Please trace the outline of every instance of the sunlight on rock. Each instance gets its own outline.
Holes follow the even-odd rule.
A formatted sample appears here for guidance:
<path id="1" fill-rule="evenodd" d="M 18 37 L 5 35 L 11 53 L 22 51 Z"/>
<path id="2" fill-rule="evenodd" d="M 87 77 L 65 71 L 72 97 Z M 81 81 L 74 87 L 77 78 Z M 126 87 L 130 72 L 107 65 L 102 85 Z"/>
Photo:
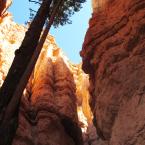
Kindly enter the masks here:
<path id="1" fill-rule="evenodd" d="M 83 112 L 82 107 L 78 107 L 77 111 L 78 115 L 78 120 L 79 118 L 81 128 L 83 133 L 87 133 L 88 125 L 88 121 Z"/>
<path id="2" fill-rule="evenodd" d="M 92 4 L 93 12 L 95 13 L 101 10 L 103 10 L 104 7 L 105 9 L 105 4 L 106 4 L 108 0 L 92 0 Z"/>
<path id="3" fill-rule="evenodd" d="M 23 144 L 17 136 L 20 136 L 20 138 L 26 137 L 26 140 L 37 141 L 37 136 L 35 135 L 32 137 L 30 134 L 35 131 L 35 134 L 39 134 L 39 129 L 44 131 L 42 133 L 44 137 L 51 136 L 52 133 L 56 131 L 58 136 L 59 140 L 65 142 L 61 144 L 64 144 L 74 145 L 71 138 L 72 138 L 77 142 L 82 142 L 82 134 L 87 134 L 88 130 L 88 126 L 92 119 L 92 115 L 91 110 L 89 106 L 89 100 L 90 96 L 89 91 L 89 76 L 82 71 L 82 64 L 73 64 L 68 58 L 62 50 L 57 45 L 54 37 L 49 34 L 47 37 L 34 69 L 27 86 L 24 91 L 20 107 L 19 120 L 19 126 L 14 140 L 13 145 Z M 12 20 L 12 15 L 8 13 L 8 15 L 2 18 L 0 22 L 0 85 L 2 85 L 12 63 L 15 56 L 15 52 L 20 46 L 28 28 L 17 24 Z M 54 125 L 54 129 L 56 124 L 58 125 L 58 129 L 55 129 L 49 132 L 49 128 Z M 58 123 L 55 124 L 51 123 L 51 117 Z M 74 131 L 72 135 L 67 131 L 64 130 L 70 130 Z M 60 135 L 63 135 L 65 139 L 63 141 Z M 55 140 L 55 136 L 52 135 L 56 143 L 58 141 Z M 38 129 L 33 130 L 34 126 Z M 25 130 L 21 129 L 25 127 Z M 48 126 L 50 127 L 45 127 L 45 125 Z M 69 123 L 69 125 L 66 124 Z"/>

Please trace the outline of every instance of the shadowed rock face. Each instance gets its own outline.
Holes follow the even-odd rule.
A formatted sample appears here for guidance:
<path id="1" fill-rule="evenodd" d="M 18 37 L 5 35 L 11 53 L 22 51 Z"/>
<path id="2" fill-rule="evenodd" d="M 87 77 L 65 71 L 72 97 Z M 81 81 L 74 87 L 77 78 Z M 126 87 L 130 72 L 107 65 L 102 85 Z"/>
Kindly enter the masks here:
<path id="1" fill-rule="evenodd" d="M 90 102 L 91 106 L 94 116 L 94 123 L 96 126 L 98 133 L 102 138 L 106 140 L 110 140 L 110 145 L 144 145 L 145 143 L 144 136 L 145 138 L 145 116 L 145 110 L 144 112 L 145 102 L 144 98 L 145 90 L 145 23 L 145 0 L 115 0 L 111 1 L 107 0 L 106 7 L 98 12 L 93 13 L 89 23 L 89 28 L 86 35 L 81 54 L 83 61 L 83 70 L 90 75 L 90 92 L 92 96 Z"/>
<path id="2" fill-rule="evenodd" d="M 106 4 L 109 0 L 91 0 L 92 2 L 92 8 L 94 13 L 96 13 L 100 11 L 105 8 Z"/>

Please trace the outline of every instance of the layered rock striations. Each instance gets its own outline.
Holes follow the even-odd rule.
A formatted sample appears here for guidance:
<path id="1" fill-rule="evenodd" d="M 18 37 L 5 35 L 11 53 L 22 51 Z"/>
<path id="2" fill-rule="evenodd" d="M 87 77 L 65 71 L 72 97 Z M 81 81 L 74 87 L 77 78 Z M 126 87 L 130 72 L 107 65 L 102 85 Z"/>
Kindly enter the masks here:
<path id="1" fill-rule="evenodd" d="M 22 96 L 22 102 L 20 110 L 19 127 L 17 131 L 16 136 L 13 142 L 13 145 L 22 144 L 34 144 L 50 145 L 48 144 L 61 145 L 65 144 L 74 145 L 82 145 L 82 136 L 80 128 L 78 124 L 77 110 L 76 101 L 75 90 L 75 86 L 72 72 L 71 72 L 61 56 L 59 56 L 59 52 L 57 56 L 49 55 L 50 51 L 54 54 L 55 49 L 59 49 L 53 46 L 51 51 L 51 47 L 52 43 L 47 47 L 50 48 L 45 50 L 41 54 L 33 74 L 30 80 L 25 93 L 23 98 Z"/>
<path id="2" fill-rule="evenodd" d="M 50 34 L 46 40 L 36 65 L 22 97 L 19 110 L 19 123 L 17 131 L 14 139 L 12 144 L 15 145 L 56 145 L 79 145 L 83 144 L 82 131 L 85 133 L 88 132 L 88 125 L 91 122 L 92 116 L 88 102 L 88 100 L 90 97 L 88 90 L 89 85 L 88 76 L 83 72 L 81 68 L 81 64 L 76 65 L 71 63 L 61 50 L 56 44 L 54 39 Z M 6 10 L 10 3 L 6 5 L 5 2 L 5 7 L 1 7 L 1 13 L 3 10 L 3 17 L 1 14 L 0 29 L 0 84 L 1 86 L 6 76 L 14 57 L 15 50 L 19 48 L 24 37 L 27 27 L 21 26 L 17 24 L 12 20 L 12 16 Z M 90 140 L 87 138 L 86 143 Z M 95 136 L 96 139 L 96 133 Z"/>
<path id="3" fill-rule="evenodd" d="M 81 53 L 82 58 L 83 62 L 82 66 L 84 71 L 89 74 L 90 80 L 90 90 L 91 96 L 90 103 L 91 107 L 94 117 L 94 123 L 97 129 L 98 134 L 101 138 L 110 142 L 110 145 L 145 145 L 145 138 L 144 140 L 145 133 L 145 121 L 145 110 L 144 112 L 145 104 L 145 74 L 144 76 L 145 70 L 145 0 L 107 0 L 102 6 L 102 8 L 97 11 L 94 5 L 94 11 L 90 20 L 89 24 L 89 28 L 87 32 Z"/>

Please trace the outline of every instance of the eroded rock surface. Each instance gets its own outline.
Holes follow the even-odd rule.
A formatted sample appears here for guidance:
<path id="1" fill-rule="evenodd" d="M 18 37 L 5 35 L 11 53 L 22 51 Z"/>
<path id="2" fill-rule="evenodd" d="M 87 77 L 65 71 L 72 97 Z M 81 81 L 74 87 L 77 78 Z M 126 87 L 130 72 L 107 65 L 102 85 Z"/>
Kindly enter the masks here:
<path id="1" fill-rule="evenodd" d="M 63 54 L 56 44 L 54 38 L 50 35 L 48 35 L 42 51 L 32 75 L 22 97 L 21 103 L 19 111 L 19 125 L 14 139 L 12 144 L 15 145 L 64 145 L 81 145 L 83 144 L 81 128 L 80 129 L 77 113 L 77 104 L 76 87 L 74 79 L 73 70 L 71 68 L 71 64 L 68 60 Z M 0 79 L 0 84 L 1 86 L 6 76 L 14 57 L 15 50 L 19 48 L 26 32 L 27 28 L 14 23 L 10 14 L 4 17 L 0 23 Z"/>
<path id="2" fill-rule="evenodd" d="M 12 0 L 0 0 L 0 22 L 4 20 L 3 19 L 9 15 L 11 14 L 7 12 L 7 10 L 12 3 Z"/>
<path id="3" fill-rule="evenodd" d="M 17 131 L 16 136 L 13 142 L 13 145 L 23 144 L 27 144 L 52 145 L 82 145 L 82 137 L 81 130 L 78 124 L 77 109 L 76 103 L 75 88 L 73 77 L 73 75 L 70 71 L 67 65 L 64 61 L 62 57 L 57 55 L 56 58 L 51 57 L 47 54 L 52 50 L 46 49 L 42 53 L 34 71 L 34 73 L 26 89 L 26 94 L 22 98 L 22 102 L 20 112 L 19 123 L 19 127 Z M 52 43 L 47 47 L 49 48 Z M 53 54 L 53 49 L 52 52 Z M 25 133 L 24 131 L 25 128 Z"/>
<path id="4" fill-rule="evenodd" d="M 83 60 L 83 68 L 85 72 L 89 74 L 90 78 L 90 92 L 92 96 L 90 102 L 91 106 L 94 116 L 94 123 L 97 129 L 99 136 L 106 140 L 110 140 L 110 145 L 145 145 L 145 127 L 144 129 L 145 123 L 145 113 L 144 109 L 145 105 L 144 97 L 145 91 L 145 34 L 145 0 L 127 0 L 129 1 L 121 0 L 108 0 L 104 8 L 98 12 L 94 12 L 91 19 L 90 18 L 89 28 L 87 32 L 81 53 Z"/>

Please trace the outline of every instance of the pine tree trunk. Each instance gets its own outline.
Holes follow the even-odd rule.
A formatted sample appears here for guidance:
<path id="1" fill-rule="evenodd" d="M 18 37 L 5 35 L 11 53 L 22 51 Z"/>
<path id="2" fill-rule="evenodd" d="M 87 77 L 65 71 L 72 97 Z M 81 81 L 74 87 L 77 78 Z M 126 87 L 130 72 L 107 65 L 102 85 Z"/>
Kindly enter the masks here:
<path id="1" fill-rule="evenodd" d="M 0 145 L 11 145 L 12 140 L 17 126 L 18 125 L 13 122 L 17 122 L 17 117 L 12 120 L 3 121 L 5 114 L 5 110 L 11 99 L 13 95 L 16 90 L 17 86 L 19 83 L 29 63 L 38 44 L 40 36 L 42 30 L 46 20 L 48 16 L 50 5 L 52 1 L 53 0 L 43 0 L 42 4 L 39 9 L 34 19 L 25 35 L 25 37 L 20 47 L 15 53 L 15 57 L 7 76 L 0 90 Z M 18 112 L 17 110 L 16 115 Z"/>
<path id="2" fill-rule="evenodd" d="M 14 92 L 12 97 L 5 111 L 5 116 L 3 120 L 4 121 L 10 120 L 12 117 L 14 113 L 15 115 L 16 110 L 24 90 L 27 84 L 31 74 L 34 69 L 36 63 L 40 53 L 43 47 L 43 45 L 48 35 L 50 29 L 53 23 L 55 17 L 58 11 L 60 6 L 64 1 L 65 0 L 58 0 L 58 1 L 51 14 L 51 16 L 47 25 L 46 26 L 46 27 L 43 33 L 35 50 L 32 56 L 30 61 L 27 66 L 27 67 L 20 80 L 18 85 L 17 86 L 17 87 Z"/>

